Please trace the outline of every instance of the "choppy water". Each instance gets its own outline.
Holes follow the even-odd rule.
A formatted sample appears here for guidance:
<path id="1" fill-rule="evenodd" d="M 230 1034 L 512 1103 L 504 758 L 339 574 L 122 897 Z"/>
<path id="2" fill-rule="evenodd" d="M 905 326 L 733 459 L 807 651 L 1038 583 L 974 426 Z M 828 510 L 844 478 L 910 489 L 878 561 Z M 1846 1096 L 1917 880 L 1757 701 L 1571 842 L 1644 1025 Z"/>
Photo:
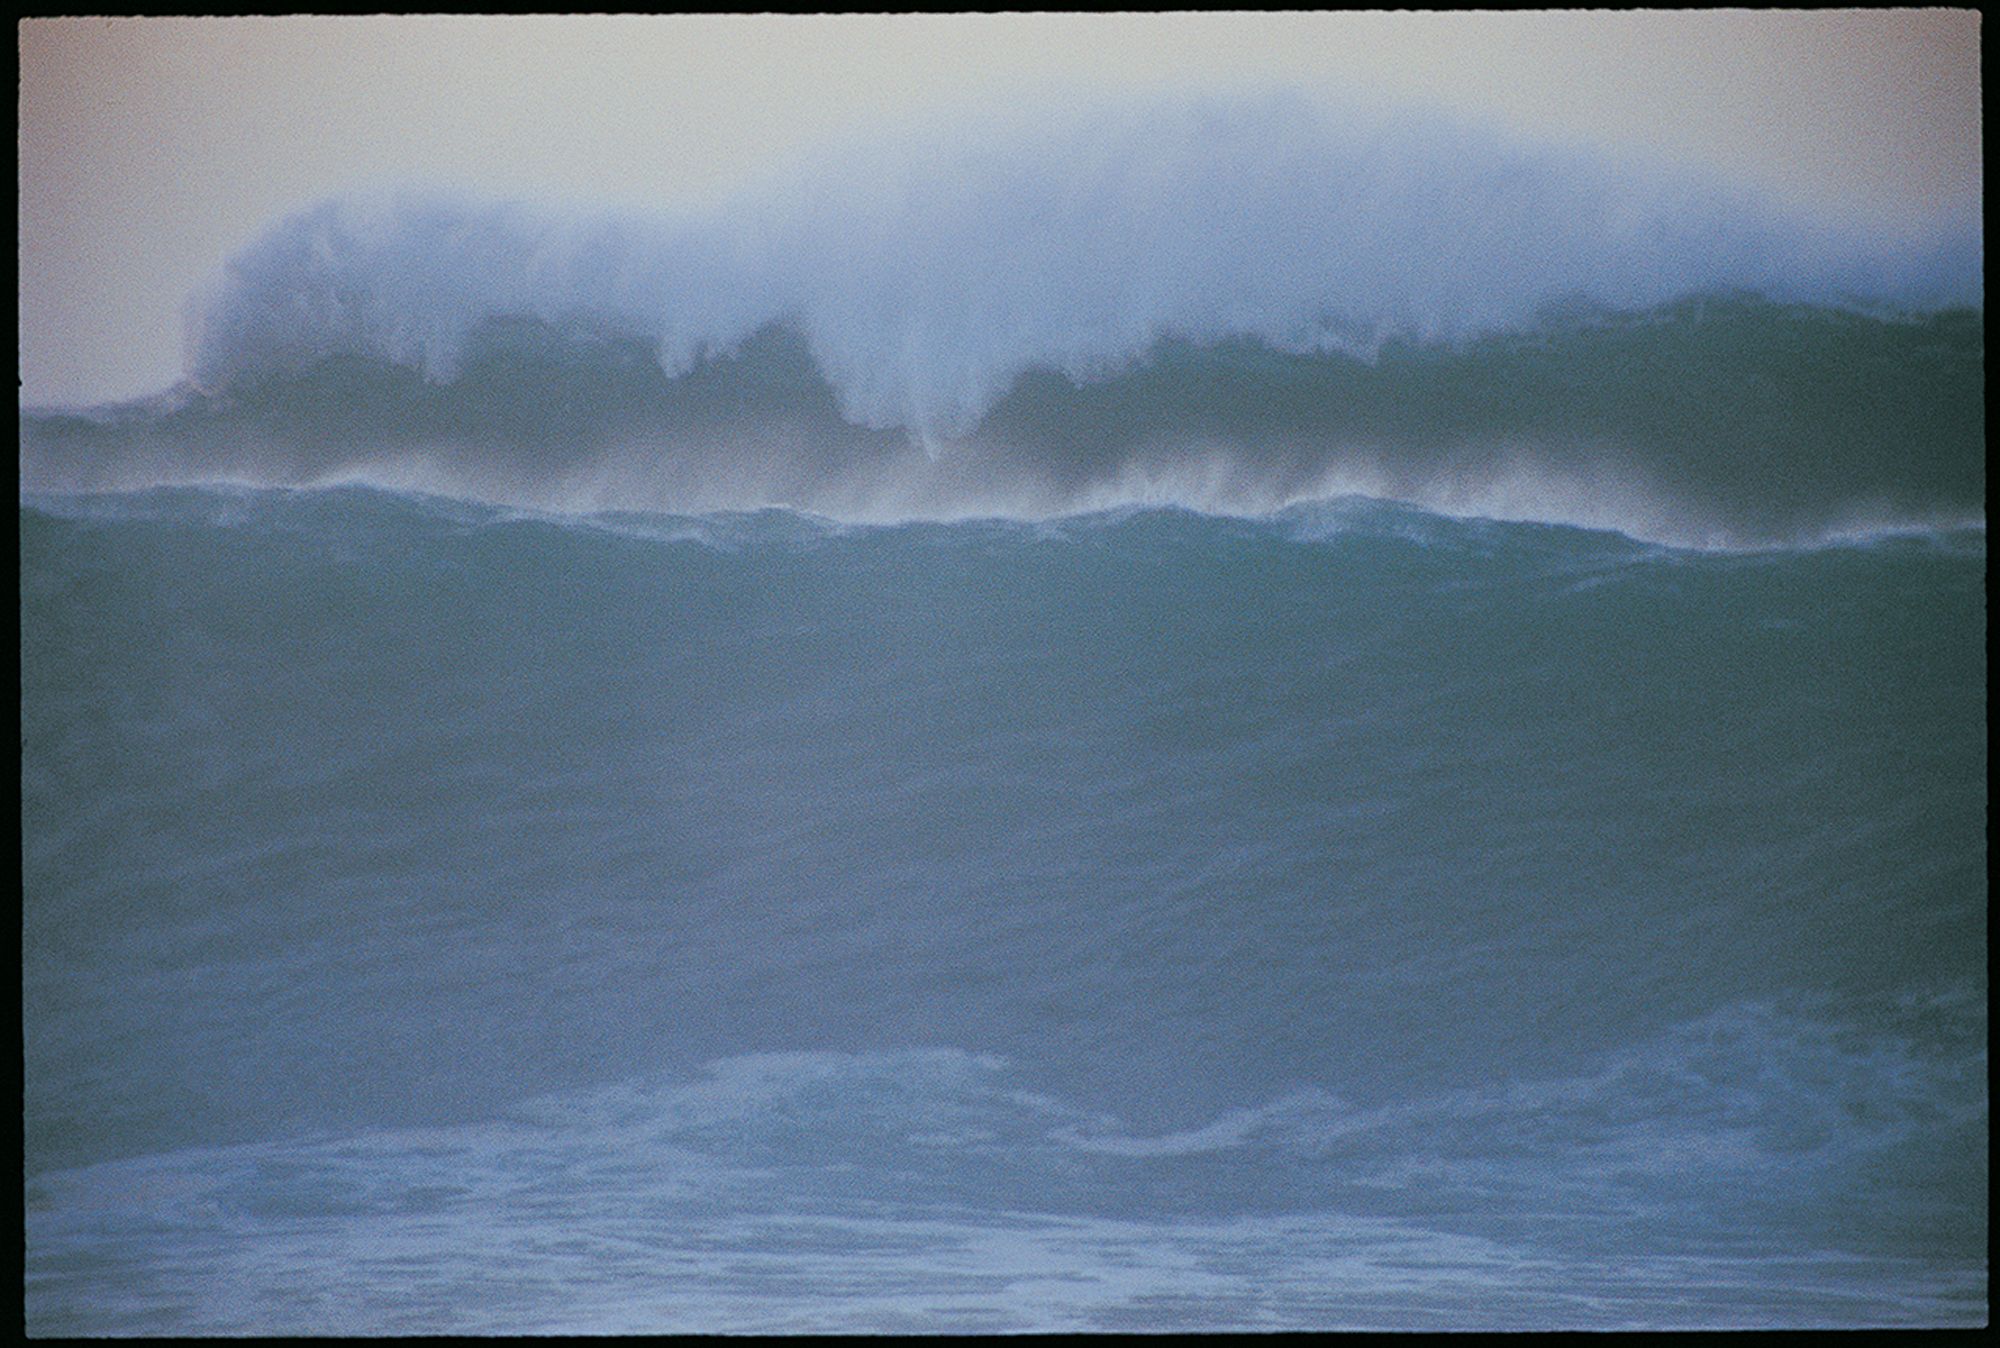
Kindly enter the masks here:
<path id="1" fill-rule="evenodd" d="M 1252 519 L 1137 508 L 1058 519 L 852 526 L 798 513 L 558 516 L 355 487 L 166 489 L 21 498 L 27 1326 L 34 1334 L 1965 1325 L 1987 1320 L 1985 531 L 1937 530 L 1748 553 L 1690 552 L 1572 528 L 1457 520 L 1375 501 L 1327 500 Z"/>

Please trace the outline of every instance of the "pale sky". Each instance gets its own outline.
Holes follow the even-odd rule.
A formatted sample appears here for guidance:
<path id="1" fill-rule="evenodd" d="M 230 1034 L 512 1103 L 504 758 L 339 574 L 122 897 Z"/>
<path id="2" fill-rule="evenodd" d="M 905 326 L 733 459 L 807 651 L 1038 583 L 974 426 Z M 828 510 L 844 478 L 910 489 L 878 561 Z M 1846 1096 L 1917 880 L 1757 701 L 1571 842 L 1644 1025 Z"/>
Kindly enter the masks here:
<path id="1" fill-rule="evenodd" d="M 1592 146 L 1619 157 L 1694 167 L 1819 214 L 1909 228 L 1982 210 L 1978 13 L 1966 10 L 1693 13 L 1197 14 L 591 18 L 66 19 L 20 21 L 20 371 L 24 403 L 89 403 L 156 391 L 180 375 L 181 302 L 275 217 L 326 197 L 391 181 L 672 210 L 712 202 L 833 137 L 943 124 L 971 109 L 1020 109 L 1089 95 L 1294 91 L 1327 98 L 1422 106 L 1525 137 Z"/>

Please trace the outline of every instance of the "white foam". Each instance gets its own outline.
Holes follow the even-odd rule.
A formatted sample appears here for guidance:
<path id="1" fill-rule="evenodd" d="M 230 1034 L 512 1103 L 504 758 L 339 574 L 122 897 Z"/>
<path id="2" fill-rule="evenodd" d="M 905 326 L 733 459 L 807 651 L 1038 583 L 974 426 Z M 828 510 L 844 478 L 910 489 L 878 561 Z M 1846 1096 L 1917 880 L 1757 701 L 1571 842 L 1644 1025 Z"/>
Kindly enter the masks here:
<path id="1" fill-rule="evenodd" d="M 1200 341 L 1246 335 L 1288 351 L 1340 351 L 1366 358 L 1388 339 L 1447 342 L 1533 322 L 1546 306 L 1585 297 L 1595 304 L 1642 309 L 1694 291 L 1740 287 L 1780 297 L 1915 306 L 1981 302 L 1983 257 L 1975 237 L 1910 248 L 1851 236 L 1695 178 L 1635 171 L 1409 114 L 1329 110 L 1298 99 L 1101 106 L 1026 127 L 971 123 L 895 145 L 849 144 L 706 215 L 671 218 L 396 193 L 325 203 L 278 222 L 189 304 L 188 375 L 201 388 L 342 353 L 381 356 L 449 379 L 476 323 L 502 313 L 623 330 L 650 341 L 669 374 L 737 345 L 766 324 L 789 320 L 802 330 L 850 420 L 876 428 L 905 427 L 926 447 L 965 433 L 1026 368 L 1051 367 L 1084 381 L 1119 369 L 1169 333 Z"/>

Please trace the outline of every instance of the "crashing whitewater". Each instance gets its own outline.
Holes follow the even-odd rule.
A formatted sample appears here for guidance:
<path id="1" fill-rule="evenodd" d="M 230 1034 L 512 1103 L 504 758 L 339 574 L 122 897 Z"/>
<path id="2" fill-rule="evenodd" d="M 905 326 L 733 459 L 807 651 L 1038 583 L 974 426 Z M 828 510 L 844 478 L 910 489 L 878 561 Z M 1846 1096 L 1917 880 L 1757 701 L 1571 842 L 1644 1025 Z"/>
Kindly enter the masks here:
<path id="1" fill-rule="evenodd" d="M 323 203 L 276 223 L 188 303 L 187 380 L 155 400 L 92 412 L 24 414 L 21 471 L 28 489 L 101 490 L 219 480 L 278 486 L 353 481 L 535 508 L 691 511 L 779 506 L 854 520 L 1055 515 L 1137 502 L 1252 515 L 1310 499 L 1360 493 L 1456 514 L 1580 524 L 1693 545 L 1764 544 L 1903 524 L 1952 526 L 1983 519 L 1983 258 L 1976 225 L 1903 240 L 1816 221 L 1679 173 L 1626 169 L 1449 125 L 1277 101 L 1114 110 L 962 146 L 852 147 L 704 214 L 668 218 L 396 191 Z"/>

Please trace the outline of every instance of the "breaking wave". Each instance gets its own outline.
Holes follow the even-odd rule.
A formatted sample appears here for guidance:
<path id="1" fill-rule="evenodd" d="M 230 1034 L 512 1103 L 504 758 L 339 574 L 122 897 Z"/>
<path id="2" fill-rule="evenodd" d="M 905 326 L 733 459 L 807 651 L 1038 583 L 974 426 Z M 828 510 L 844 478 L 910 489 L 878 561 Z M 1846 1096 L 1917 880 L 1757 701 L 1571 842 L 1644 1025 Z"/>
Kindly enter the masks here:
<path id="1" fill-rule="evenodd" d="M 222 479 L 287 484 L 353 479 L 538 507 L 691 510 L 779 505 L 860 519 L 1062 513 L 1138 500 L 1253 513 L 1316 495 L 1355 491 L 1466 513 L 1578 523 L 1682 542 L 1758 542 L 1890 522 L 1957 523 L 1983 518 L 1983 256 L 1977 229 L 1893 240 L 1809 220 L 1680 173 L 1635 170 L 1421 118 L 1392 119 L 1281 100 L 1159 104 L 890 150 L 853 145 L 702 216 L 650 217 L 403 192 L 326 202 L 278 222 L 189 303 L 185 386 L 143 405 L 23 416 L 22 479 L 33 489 L 127 488 Z"/>
<path id="2" fill-rule="evenodd" d="M 1026 370 L 1049 368 L 1084 382 L 1133 364 L 1159 340 L 1251 339 L 1287 352 L 1373 356 L 1387 341 L 1446 342 L 1530 325 L 1550 303 L 1575 299 L 1639 311 L 1697 292 L 1744 288 L 1779 299 L 1930 307 L 1979 299 L 1978 245 L 1957 241 L 1901 253 L 1786 217 L 1741 196 L 1682 177 L 1638 174 L 1436 122 L 1319 111 L 1297 100 L 1242 104 L 1171 104 L 1077 119 L 1059 129 L 989 135 L 972 150 L 941 145 L 835 157 L 834 165 L 760 191 L 711 218 L 672 221 L 573 214 L 411 195 L 324 204 L 283 221 L 239 257 L 191 313 L 189 376 L 208 389 L 342 355 L 375 356 L 447 382 L 458 374 L 475 327 L 497 314 L 607 327 L 645 340 L 670 376 L 783 320 L 803 334 L 850 422 L 944 437 L 965 435 Z"/>

